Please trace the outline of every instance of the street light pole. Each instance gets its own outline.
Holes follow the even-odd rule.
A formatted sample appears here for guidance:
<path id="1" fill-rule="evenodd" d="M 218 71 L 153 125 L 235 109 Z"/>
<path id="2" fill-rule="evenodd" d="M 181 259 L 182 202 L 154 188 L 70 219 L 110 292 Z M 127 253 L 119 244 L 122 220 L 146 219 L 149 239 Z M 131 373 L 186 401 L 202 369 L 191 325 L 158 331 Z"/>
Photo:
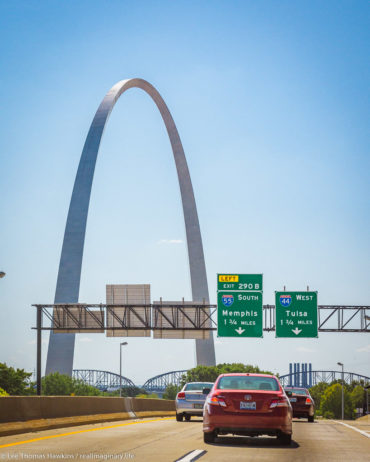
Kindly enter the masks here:
<path id="1" fill-rule="evenodd" d="M 124 342 L 120 343 L 120 398 L 122 395 L 122 346 L 124 346 L 128 344 L 127 342 Z"/>
<path id="2" fill-rule="evenodd" d="M 340 362 L 337 363 L 337 364 L 342 367 L 342 420 L 344 420 L 344 364 Z"/>

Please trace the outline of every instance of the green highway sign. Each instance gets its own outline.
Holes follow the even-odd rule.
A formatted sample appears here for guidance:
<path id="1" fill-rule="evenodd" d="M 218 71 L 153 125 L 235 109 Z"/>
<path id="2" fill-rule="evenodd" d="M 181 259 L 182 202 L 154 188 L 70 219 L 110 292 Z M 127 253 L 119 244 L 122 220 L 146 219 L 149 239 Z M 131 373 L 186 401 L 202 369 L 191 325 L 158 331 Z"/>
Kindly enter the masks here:
<path id="1" fill-rule="evenodd" d="M 263 337 L 262 321 L 263 317 L 262 282 L 262 275 L 228 274 L 218 274 L 218 285 L 217 302 L 218 324 L 217 333 L 219 337 Z"/>
<path id="2" fill-rule="evenodd" d="M 318 337 L 318 311 L 317 292 L 298 291 L 288 292 L 275 292 L 275 313 L 276 337 L 286 337 L 313 338 Z"/>

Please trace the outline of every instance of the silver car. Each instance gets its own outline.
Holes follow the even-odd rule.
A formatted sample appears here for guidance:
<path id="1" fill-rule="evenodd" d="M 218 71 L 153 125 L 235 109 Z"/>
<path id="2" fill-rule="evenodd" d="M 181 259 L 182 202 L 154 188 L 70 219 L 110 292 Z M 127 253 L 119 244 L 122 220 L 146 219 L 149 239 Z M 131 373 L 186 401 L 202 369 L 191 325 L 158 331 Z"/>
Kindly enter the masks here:
<path id="1" fill-rule="evenodd" d="M 208 391 L 212 388 L 214 384 L 210 382 L 190 382 L 185 384 L 181 391 L 177 394 L 176 399 L 176 421 L 182 421 L 184 417 L 186 421 L 190 421 L 191 416 L 203 416 L 203 407 L 208 394 L 209 393 L 203 393 L 203 390 Z"/>

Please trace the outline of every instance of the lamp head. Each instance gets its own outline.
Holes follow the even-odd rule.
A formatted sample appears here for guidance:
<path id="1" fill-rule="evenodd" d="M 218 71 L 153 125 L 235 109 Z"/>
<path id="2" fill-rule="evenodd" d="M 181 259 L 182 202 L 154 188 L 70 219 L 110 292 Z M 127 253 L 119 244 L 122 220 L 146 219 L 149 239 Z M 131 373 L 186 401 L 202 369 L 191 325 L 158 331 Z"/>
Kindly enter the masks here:
<path id="1" fill-rule="evenodd" d="M 120 343 L 121 346 L 126 345 L 129 343 L 127 342 L 124 342 Z"/>
<path id="2" fill-rule="evenodd" d="M 0 278 L 1 278 L 5 277 L 6 273 L 2 271 L 0 271 Z"/>
<path id="3" fill-rule="evenodd" d="M 336 363 L 340 366 L 343 366 L 343 363 L 340 362 Z"/>

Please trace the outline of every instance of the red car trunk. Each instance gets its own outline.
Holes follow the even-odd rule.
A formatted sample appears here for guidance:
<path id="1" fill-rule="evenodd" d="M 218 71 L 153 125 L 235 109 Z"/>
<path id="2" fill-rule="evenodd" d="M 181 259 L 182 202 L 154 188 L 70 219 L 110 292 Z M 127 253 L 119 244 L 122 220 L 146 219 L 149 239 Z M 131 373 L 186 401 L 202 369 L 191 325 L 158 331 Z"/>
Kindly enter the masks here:
<path id="1" fill-rule="evenodd" d="M 221 408 L 225 412 L 233 412 L 249 414 L 258 414 L 271 412 L 270 405 L 271 407 L 272 402 L 283 394 L 279 391 L 262 391 L 258 390 L 252 391 L 228 390 L 223 390 L 218 393 L 218 397 L 224 399 L 226 406 Z"/>

